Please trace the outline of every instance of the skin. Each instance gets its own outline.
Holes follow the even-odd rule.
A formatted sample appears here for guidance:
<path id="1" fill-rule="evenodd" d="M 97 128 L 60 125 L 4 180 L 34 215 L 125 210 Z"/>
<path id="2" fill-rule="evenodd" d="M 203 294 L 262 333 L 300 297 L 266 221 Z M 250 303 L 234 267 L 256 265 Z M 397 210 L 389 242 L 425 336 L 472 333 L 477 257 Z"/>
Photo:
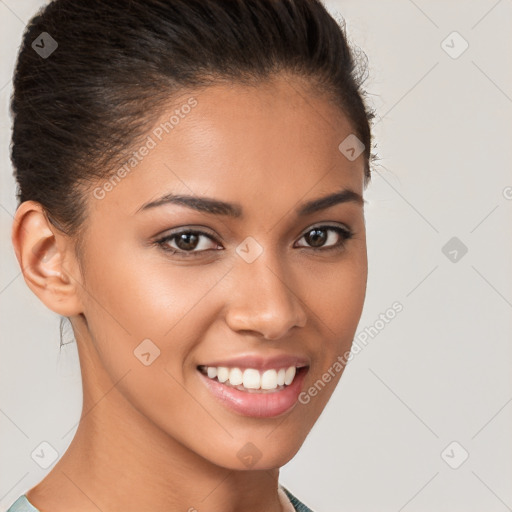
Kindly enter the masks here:
<path id="1" fill-rule="evenodd" d="M 306 405 L 298 403 L 292 410 L 276 418 L 249 418 L 236 413 L 215 400 L 198 377 L 197 364 L 254 352 L 266 356 L 281 353 L 302 355 L 311 363 L 302 389 L 308 389 L 350 348 L 363 307 L 368 273 L 363 204 L 348 201 L 300 218 L 295 213 L 300 204 L 346 188 L 363 195 L 363 155 L 350 162 L 337 147 L 353 130 L 345 116 L 334 104 L 281 76 L 258 86 L 215 85 L 193 94 L 199 104 L 101 201 L 88 194 L 88 211 L 80 260 L 74 255 L 74 241 L 49 223 L 40 205 L 29 200 L 18 207 L 11 238 L 28 286 L 48 308 L 71 319 L 78 347 L 83 383 L 83 412 L 72 444 L 42 482 L 26 493 L 30 501 L 43 511 L 154 510 L 181 511 L 222 510 L 226 512 L 281 511 L 277 493 L 279 469 L 295 455 L 324 408 L 341 377 L 341 371 Z M 140 206 L 169 192 L 209 197 L 239 204 L 243 209 L 243 219 L 214 215 L 171 203 L 137 213 Z M 174 256 L 151 242 L 175 228 L 203 227 L 216 239 L 202 238 L 200 249 L 212 249 L 193 257 Z M 324 224 L 347 226 L 355 233 L 340 250 L 313 250 L 304 237 L 312 227 Z M 250 235 L 263 247 L 263 252 L 253 263 L 246 263 L 234 250 Z M 133 354 L 137 346 L 148 337 L 160 349 L 160 355 L 147 367 Z M 249 469 L 236 455 L 249 442 L 257 447 L 262 457 Z M 331 230 L 326 246 L 343 240 Z"/>

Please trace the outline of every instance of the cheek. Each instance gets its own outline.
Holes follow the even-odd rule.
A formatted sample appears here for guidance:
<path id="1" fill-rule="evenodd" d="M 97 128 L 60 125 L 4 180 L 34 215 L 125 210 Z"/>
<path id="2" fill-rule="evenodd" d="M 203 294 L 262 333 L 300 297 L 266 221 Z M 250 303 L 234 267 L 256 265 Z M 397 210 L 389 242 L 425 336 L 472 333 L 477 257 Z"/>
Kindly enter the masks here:
<path id="1" fill-rule="evenodd" d="M 91 336 L 104 365 L 113 377 L 120 377 L 129 369 L 137 369 L 142 365 L 137 356 L 137 351 L 143 340 L 152 340 L 147 346 L 159 356 L 151 366 L 166 368 L 180 380 L 187 357 L 201 339 L 218 312 L 218 296 L 215 300 L 215 287 L 227 270 L 221 265 L 212 265 L 187 267 L 172 264 L 160 256 L 136 254 L 134 250 L 121 251 L 113 249 L 100 253 L 91 251 L 91 256 L 87 259 L 85 305 L 85 314 Z M 109 254 L 102 258 L 93 254 Z"/>
<path id="2" fill-rule="evenodd" d="M 210 424 L 203 408 L 182 388 L 188 374 L 186 366 L 190 355 L 201 341 L 218 312 L 219 296 L 215 297 L 215 286 L 226 272 L 222 267 L 204 266 L 187 267 L 173 265 L 161 258 L 145 261 L 143 257 L 111 251 L 108 258 L 89 257 L 87 272 L 86 316 L 91 339 L 98 353 L 98 362 L 112 381 L 119 383 L 116 387 L 137 410 L 152 419 L 163 428 L 170 431 L 174 428 L 169 423 L 169 411 L 183 411 L 172 418 L 175 424 L 186 423 L 176 430 L 186 432 L 191 421 L 207 424 L 214 430 L 215 424 Z"/>
<path id="3" fill-rule="evenodd" d="M 319 265 L 315 273 L 315 282 L 309 282 L 308 305 L 315 314 L 311 319 L 317 318 L 319 322 L 319 329 L 326 334 L 326 338 L 332 338 L 350 344 L 360 319 L 366 294 L 367 270 L 366 251 L 359 251 L 352 256 L 334 265 L 323 267 Z"/>
<path id="4" fill-rule="evenodd" d="M 117 323 L 119 327 L 125 328 L 133 338 L 150 337 L 163 338 L 171 331 L 188 315 L 193 313 L 195 307 L 207 296 L 209 291 L 223 275 L 222 268 L 209 266 L 195 266 L 189 267 L 176 265 L 161 258 L 149 258 L 145 256 L 132 256 L 124 254 L 121 258 L 112 253 L 107 259 L 100 262 L 91 260 L 88 272 L 93 277 L 87 281 L 87 287 L 93 300 L 88 300 L 90 309 L 103 309 L 103 316 L 108 324 Z M 94 266 L 101 268 L 101 272 L 95 271 Z"/>
<path id="5" fill-rule="evenodd" d="M 310 347 L 314 360 L 309 377 L 306 380 L 304 390 L 300 398 L 299 414 L 309 421 L 311 428 L 323 410 L 339 382 L 346 366 L 347 359 L 362 312 L 366 292 L 367 270 L 366 251 L 360 251 L 355 255 L 328 268 L 319 266 L 315 276 L 315 283 L 309 282 L 307 303 L 309 307 L 309 318 L 314 327 L 313 343 Z"/>

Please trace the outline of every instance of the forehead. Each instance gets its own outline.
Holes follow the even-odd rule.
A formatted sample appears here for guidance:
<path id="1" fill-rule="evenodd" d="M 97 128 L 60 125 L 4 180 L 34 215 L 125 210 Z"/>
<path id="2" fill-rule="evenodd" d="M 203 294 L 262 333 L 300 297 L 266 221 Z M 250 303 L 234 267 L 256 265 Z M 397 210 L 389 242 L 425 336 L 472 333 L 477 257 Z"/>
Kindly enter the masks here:
<path id="1" fill-rule="evenodd" d="M 267 162 L 271 171 L 284 170 L 282 164 L 296 162 L 317 160 L 341 160 L 338 146 L 345 136 L 349 135 L 353 130 L 348 120 L 341 110 L 321 94 L 316 94 L 289 78 L 281 78 L 251 86 L 235 84 L 213 86 L 191 95 L 197 102 L 197 106 L 187 114 L 165 139 L 170 139 L 175 135 L 179 138 L 172 149 L 176 156 L 185 152 L 192 156 L 216 155 L 219 161 L 225 158 L 237 161 Z M 156 129 L 163 126 L 168 116 L 165 112 L 156 124 Z M 342 163 L 349 167 L 351 163 L 344 157 Z"/>
<path id="2" fill-rule="evenodd" d="M 257 85 L 223 84 L 185 93 L 163 110 L 140 146 L 135 148 L 138 158 L 126 166 L 123 178 L 111 188 L 102 203 L 101 208 L 112 202 L 126 214 L 135 212 L 142 204 L 166 192 L 206 195 L 229 201 L 234 201 L 261 209 L 271 204 L 281 203 L 294 204 L 302 198 L 313 197 L 342 188 L 349 188 L 362 195 L 364 167 L 363 155 L 352 161 L 346 158 L 339 148 L 340 143 L 354 132 L 350 124 L 340 109 L 320 94 L 316 95 L 292 79 L 284 77 Z"/>

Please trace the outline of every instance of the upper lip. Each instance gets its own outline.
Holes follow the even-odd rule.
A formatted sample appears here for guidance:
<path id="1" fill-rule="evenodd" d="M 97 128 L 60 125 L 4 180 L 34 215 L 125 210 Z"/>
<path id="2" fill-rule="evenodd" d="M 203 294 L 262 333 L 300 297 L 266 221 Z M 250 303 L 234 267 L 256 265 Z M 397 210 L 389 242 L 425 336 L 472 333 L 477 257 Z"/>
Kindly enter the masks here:
<path id="1" fill-rule="evenodd" d="M 251 368 L 264 371 L 264 370 L 271 369 L 287 368 L 292 366 L 301 367 L 309 366 L 309 362 L 307 358 L 293 355 L 285 354 L 269 357 L 256 354 L 250 354 L 228 359 L 221 359 L 199 365 L 199 366 L 212 367 L 245 368 L 243 369 Z"/>

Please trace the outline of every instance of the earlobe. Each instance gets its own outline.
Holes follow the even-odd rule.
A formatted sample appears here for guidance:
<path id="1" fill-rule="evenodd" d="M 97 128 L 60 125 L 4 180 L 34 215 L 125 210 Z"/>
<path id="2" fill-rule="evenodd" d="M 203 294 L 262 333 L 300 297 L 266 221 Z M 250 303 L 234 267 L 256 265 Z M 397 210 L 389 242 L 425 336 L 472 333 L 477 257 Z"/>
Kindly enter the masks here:
<path id="1" fill-rule="evenodd" d="M 49 221 L 40 203 L 33 201 L 25 201 L 19 206 L 14 218 L 11 237 L 16 256 L 25 280 L 28 286 L 49 309 L 63 316 L 74 316 L 82 312 L 78 288 L 81 279 L 72 249 L 71 241 L 67 235 L 58 231 Z"/>

